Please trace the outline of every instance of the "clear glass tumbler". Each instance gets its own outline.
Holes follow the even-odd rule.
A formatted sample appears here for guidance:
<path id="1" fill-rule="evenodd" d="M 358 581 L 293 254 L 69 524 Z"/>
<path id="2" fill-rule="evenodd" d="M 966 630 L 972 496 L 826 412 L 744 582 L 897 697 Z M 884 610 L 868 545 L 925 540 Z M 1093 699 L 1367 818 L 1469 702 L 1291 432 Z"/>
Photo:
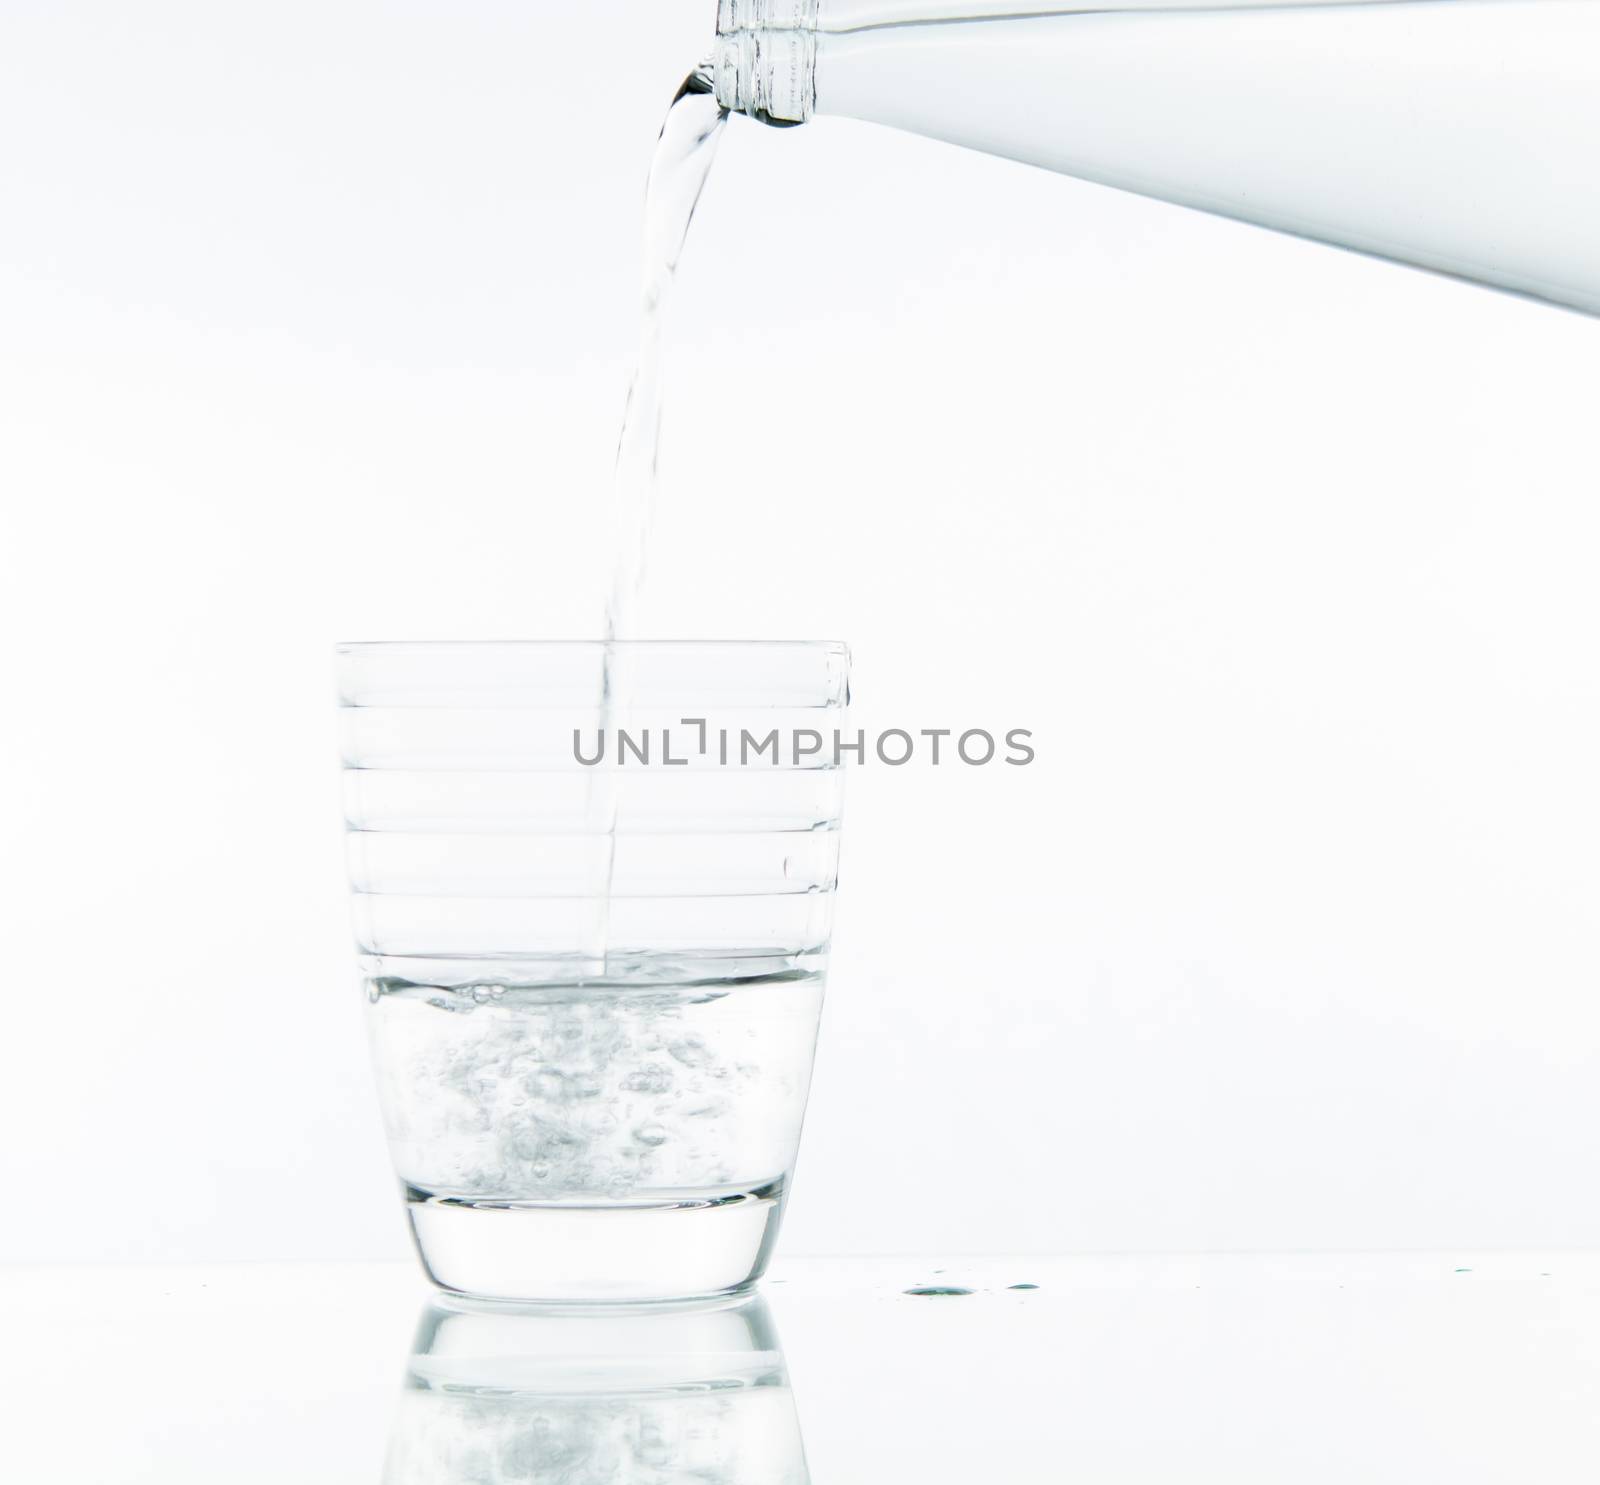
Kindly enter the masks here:
<path id="1" fill-rule="evenodd" d="M 424 1269 L 441 1288 L 474 1296 L 539 1301 L 658 1300 L 734 1293 L 763 1273 L 792 1178 L 822 1002 L 837 865 L 842 776 L 835 740 L 847 697 L 848 651 L 833 643 L 558 643 L 352 644 L 338 649 L 347 848 L 374 1063 L 393 1160 Z"/>

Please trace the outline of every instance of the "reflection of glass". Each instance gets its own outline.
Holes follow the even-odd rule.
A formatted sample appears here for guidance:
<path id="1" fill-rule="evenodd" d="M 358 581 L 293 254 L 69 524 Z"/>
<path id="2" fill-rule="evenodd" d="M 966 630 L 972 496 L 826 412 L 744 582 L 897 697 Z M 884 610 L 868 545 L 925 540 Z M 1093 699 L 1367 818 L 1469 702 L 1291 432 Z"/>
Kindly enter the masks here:
<path id="1" fill-rule="evenodd" d="M 384 1485 L 496 1485 L 502 1482 L 585 1485 L 809 1485 L 797 1414 L 776 1330 L 765 1301 L 758 1296 L 697 1305 L 538 1310 L 451 1299 L 427 1307 L 421 1316 L 383 1475 Z"/>

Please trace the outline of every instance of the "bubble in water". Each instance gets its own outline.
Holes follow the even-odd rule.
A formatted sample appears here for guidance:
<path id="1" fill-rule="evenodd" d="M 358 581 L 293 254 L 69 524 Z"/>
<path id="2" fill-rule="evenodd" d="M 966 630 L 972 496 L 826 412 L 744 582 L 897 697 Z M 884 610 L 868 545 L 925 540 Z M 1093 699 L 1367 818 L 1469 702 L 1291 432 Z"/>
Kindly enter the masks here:
<path id="1" fill-rule="evenodd" d="M 636 1436 L 635 1453 L 641 1464 L 657 1472 L 672 1466 L 674 1451 L 659 1423 L 654 1420 L 646 1420 L 641 1423 Z"/>
<path id="2" fill-rule="evenodd" d="M 692 1068 L 701 1068 L 705 1066 L 711 1055 L 706 1045 L 699 1036 L 689 1035 L 675 1040 L 669 1044 L 667 1050 L 674 1059 L 685 1066 Z"/>
<path id="3" fill-rule="evenodd" d="M 646 1063 L 628 1074 L 621 1082 L 621 1087 L 626 1091 L 654 1094 L 665 1093 L 671 1088 L 674 1080 L 672 1072 L 662 1064 Z"/>
<path id="4" fill-rule="evenodd" d="M 566 1074 L 555 1068 L 544 1068 L 535 1075 L 532 1084 L 532 1089 L 536 1097 L 553 1102 L 564 1101 L 568 1096 L 569 1079 Z"/>

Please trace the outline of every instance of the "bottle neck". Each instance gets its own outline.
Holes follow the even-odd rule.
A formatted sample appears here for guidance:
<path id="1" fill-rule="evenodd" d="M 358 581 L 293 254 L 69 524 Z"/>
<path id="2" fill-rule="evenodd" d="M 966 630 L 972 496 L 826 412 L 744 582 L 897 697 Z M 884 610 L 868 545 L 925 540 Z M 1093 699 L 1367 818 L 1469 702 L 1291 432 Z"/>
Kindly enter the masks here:
<path id="1" fill-rule="evenodd" d="M 779 127 L 808 121 L 814 109 L 819 0 L 719 0 L 718 30 L 711 68 L 717 102 L 724 108 Z"/>

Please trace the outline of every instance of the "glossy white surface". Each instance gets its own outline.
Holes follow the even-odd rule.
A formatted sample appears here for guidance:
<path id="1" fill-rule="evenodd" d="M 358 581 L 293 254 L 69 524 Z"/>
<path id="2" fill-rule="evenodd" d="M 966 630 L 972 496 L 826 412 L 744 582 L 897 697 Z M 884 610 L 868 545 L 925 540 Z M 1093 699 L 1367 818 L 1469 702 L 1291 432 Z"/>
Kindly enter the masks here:
<path id="1" fill-rule="evenodd" d="M 765 1289 L 783 1339 L 813 1481 L 820 1485 L 908 1482 L 1263 1482 L 1572 1482 L 1593 1480 L 1600 1461 L 1600 1259 L 1592 1255 L 1247 1257 L 796 1260 L 779 1266 Z M 412 1266 L 241 1266 L 0 1269 L 0 1393 L 7 1401 L 6 1476 L 29 1481 L 332 1482 L 379 1480 L 417 1316 L 431 1298 Z M 903 1289 L 926 1283 L 972 1288 L 965 1297 L 909 1298 Z"/>

